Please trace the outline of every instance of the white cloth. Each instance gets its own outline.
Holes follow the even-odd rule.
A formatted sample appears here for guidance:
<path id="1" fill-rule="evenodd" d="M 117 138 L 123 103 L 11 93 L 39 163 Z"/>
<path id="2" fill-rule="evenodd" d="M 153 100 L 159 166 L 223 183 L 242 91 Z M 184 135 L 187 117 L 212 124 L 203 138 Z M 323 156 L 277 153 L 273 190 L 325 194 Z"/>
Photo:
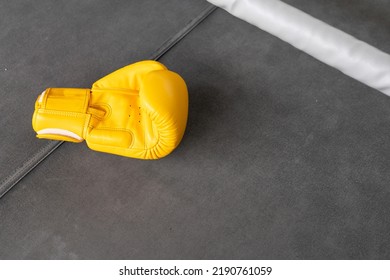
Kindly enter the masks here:
<path id="1" fill-rule="evenodd" d="M 355 38 L 350 35 L 331 26 L 297 9 L 278 0 L 208 0 L 209 2 L 226 10 L 235 16 L 252 24 L 277 37 L 323 62 L 341 71 L 345 74 L 357 80 L 390 96 L 390 55 Z"/>

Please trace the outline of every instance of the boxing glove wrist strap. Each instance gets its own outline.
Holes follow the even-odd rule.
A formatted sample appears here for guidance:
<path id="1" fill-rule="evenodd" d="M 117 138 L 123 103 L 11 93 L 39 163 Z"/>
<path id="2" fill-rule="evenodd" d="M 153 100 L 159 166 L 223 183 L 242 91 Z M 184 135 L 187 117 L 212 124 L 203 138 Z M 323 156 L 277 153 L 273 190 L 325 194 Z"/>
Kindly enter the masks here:
<path id="1" fill-rule="evenodd" d="M 82 142 L 85 138 L 91 117 L 91 111 L 88 107 L 90 96 L 90 89 L 56 88 L 49 88 L 40 95 L 35 104 L 35 110 L 33 118 L 33 126 L 37 133 L 37 138 L 42 138 L 60 140 L 75 142 Z"/>

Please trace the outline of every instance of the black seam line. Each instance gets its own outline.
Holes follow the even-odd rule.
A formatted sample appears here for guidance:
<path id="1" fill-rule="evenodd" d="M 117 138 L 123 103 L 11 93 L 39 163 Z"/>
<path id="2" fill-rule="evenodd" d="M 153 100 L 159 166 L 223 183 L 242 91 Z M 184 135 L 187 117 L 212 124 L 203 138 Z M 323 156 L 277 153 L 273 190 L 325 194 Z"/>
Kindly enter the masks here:
<path id="1" fill-rule="evenodd" d="M 15 169 L 15 171 L 5 178 L 0 184 L 0 198 L 2 197 L 31 171 L 43 161 L 47 157 L 59 147 L 65 141 L 49 141 L 49 143 L 38 150 L 35 154 L 25 161 L 24 161 L 22 165 Z M 158 60 L 165 54 L 175 45 L 189 33 L 213 12 L 217 7 L 213 5 L 209 5 L 199 13 L 200 14 L 193 19 L 183 28 L 177 33 L 173 36 L 164 42 L 150 57 L 151 60 Z"/>
<path id="2" fill-rule="evenodd" d="M 190 21 L 188 23 L 184 28 L 166 41 L 151 55 L 151 59 L 154 60 L 158 60 L 167 52 L 181 40 L 197 26 L 206 18 L 213 12 L 217 9 L 217 7 L 213 5 L 208 5 L 199 15 Z"/>
<path id="3" fill-rule="evenodd" d="M 14 186 L 23 178 L 42 161 L 48 156 L 63 143 L 63 141 L 59 142 L 60 141 L 50 141 L 48 144 L 39 149 L 37 153 L 36 153 L 31 157 L 27 160 L 10 175 L 3 180 L 0 184 L 0 198 L 3 196 Z"/>

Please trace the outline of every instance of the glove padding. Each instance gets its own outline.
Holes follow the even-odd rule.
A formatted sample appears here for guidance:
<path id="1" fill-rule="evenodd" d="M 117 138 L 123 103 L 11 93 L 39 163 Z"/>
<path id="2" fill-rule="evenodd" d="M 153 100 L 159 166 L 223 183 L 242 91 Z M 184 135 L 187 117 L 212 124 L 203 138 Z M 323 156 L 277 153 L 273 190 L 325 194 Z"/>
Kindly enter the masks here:
<path id="1" fill-rule="evenodd" d="M 141 61 L 118 70 L 95 82 L 91 89 L 49 88 L 42 93 L 36 101 L 32 124 L 39 138 L 77 142 L 81 142 L 85 139 L 88 146 L 93 150 L 142 159 L 156 159 L 166 156 L 176 148 L 182 139 L 186 127 L 188 112 L 188 94 L 185 82 L 179 75 L 169 70 L 159 62 L 151 61 Z"/>

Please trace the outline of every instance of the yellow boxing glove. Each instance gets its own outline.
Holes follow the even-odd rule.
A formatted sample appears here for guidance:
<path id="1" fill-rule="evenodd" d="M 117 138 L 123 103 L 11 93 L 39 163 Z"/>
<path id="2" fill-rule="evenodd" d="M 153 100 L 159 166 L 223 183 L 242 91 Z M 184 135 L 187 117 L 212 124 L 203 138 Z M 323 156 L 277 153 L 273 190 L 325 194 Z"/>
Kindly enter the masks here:
<path id="1" fill-rule="evenodd" d="M 142 159 L 156 159 L 166 156 L 177 147 L 183 136 L 187 122 L 188 110 L 188 94 L 186 85 L 183 79 L 177 74 L 168 70 L 163 64 L 155 61 L 141 61 L 118 70 L 95 82 L 91 89 L 53 88 L 46 89 L 37 99 L 32 120 L 32 124 L 38 138 L 79 142 L 86 140 L 88 146 L 93 150 Z"/>

